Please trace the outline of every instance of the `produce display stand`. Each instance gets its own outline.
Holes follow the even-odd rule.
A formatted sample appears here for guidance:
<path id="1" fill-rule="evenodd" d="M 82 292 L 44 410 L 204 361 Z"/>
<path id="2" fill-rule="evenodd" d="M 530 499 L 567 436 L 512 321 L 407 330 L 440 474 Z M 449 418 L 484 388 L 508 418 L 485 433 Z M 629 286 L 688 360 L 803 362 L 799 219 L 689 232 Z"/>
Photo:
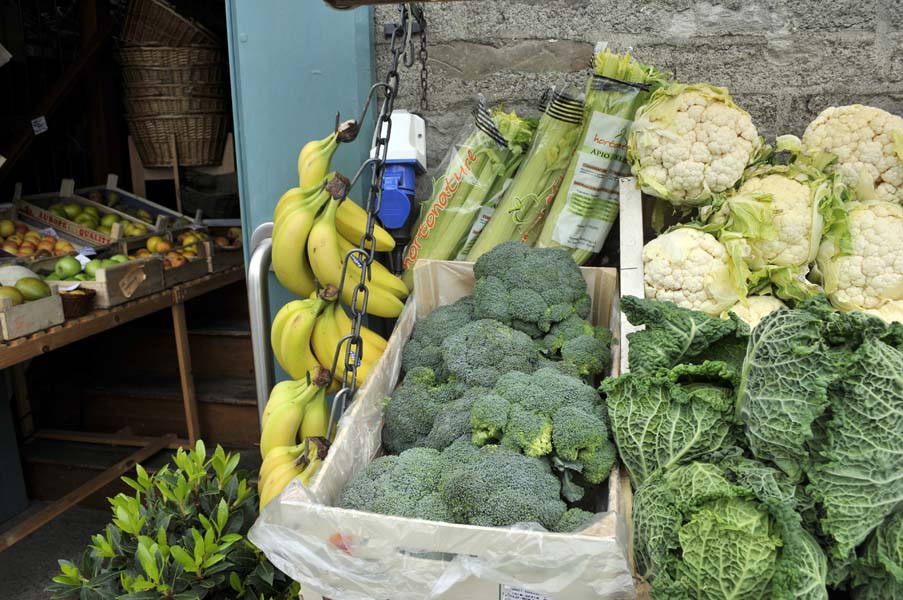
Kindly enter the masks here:
<path id="1" fill-rule="evenodd" d="M 243 265 L 198 278 L 109 309 L 98 309 L 81 318 L 69 320 L 61 324 L 28 336 L 0 343 L 0 368 L 14 367 L 18 416 L 23 424 L 23 435 L 28 437 L 86 443 L 137 447 L 135 452 L 0 536 L 0 553 L 7 548 L 127 472 L 136 464 L 146 460 L 163 449 L 193 446 L 200 437 L 200 431 L 185 312 L 185 302 L 243 280 L 245 276 Z M 20 363 L 166 308 L 171 309 L 188 439 L 179 439 L 171 434 L 160 437 L 125 436 L 117 434 L 33 429 Z"/>

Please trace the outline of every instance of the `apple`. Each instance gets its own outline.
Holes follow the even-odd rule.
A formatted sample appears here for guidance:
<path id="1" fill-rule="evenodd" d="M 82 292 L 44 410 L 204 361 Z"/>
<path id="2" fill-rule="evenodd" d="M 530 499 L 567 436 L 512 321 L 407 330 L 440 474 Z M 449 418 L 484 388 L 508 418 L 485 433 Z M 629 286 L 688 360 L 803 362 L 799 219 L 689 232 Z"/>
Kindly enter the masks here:
<path id="1" fill-rule="evenodd" d="M 62 209 L 70 220 L 73 220 L 83 212 L 81 206 L 75 203 L 67 203 L 62 205 Z"/>
<path id="2" fill-rule="evenodd" d="M 122 254 L 116 254 L 111 256 L 110 256 L 109 260 L 113 261 L 118 264 L 121 264 L 128 261 L 128 257 Z"/>
<path id="3" fill-rule="evenodd" d="M 74 222 L 90 229 L 94 229 L 98 226 L 98 222 L 96 218 L 92 215 L 85 213 L 83 213 L 78 215 L 74 218 Z"/>
<path id="4" fill-rule="evenodd" d="M 16 245 L 21 244 L 24 240 L 22 236 L 20 234 L 16 233 L 12 235 L 8 237 L 7 236 L 6 242 L 12 242 L 18 244 Z"/>
<path id="5" fill-rule="evenodd" d="M 230 227 L 227 231 L 227 236 L 231 239 L 240 238 L 242 234 L 241 227 Z"/>
<path id="6" fill-rule="evenodd" d="M 146 242 L 146 249 L 152 252 L 154 252 L 158 243 L 164 239 L 159 236 L 155 235 L 148 238 Z"/>
<path id="7" fill-rule="evenodd" d="M 71 244 L 68 241 L 63 239 L 59 239 L 54 242 L 54 248 L 55 250 L 64 248 L 66 246 Z"/>
<path id="8" fill-rule="evenodd" d="M 96 230 L 101 233 L 105 235 L 110 236 L 112 235 L 112 228 L 113 227 L 104 225 L 99 225 Z"/>
<path id="9" fill-rule="evenodd" d="M 54 268 L 54 272 L 63 280 L 72 278 L 75 275 L 81 273 L 82 269 L 81 263 L 73 257 L 69 256 L 64 256 L 57 261 Z"/>
<path id="10" fill-rule="evenodd" d="M 112 207 L 116 206 L 119 202 L 119 197 L 118 193 L 114 191 L 109 191 L 106 196 L 106 205 L 112 208 Z"/>
<path id="11" fill-rule="evenodd" d="M 31 256 L 35 254 L 35 248 L 32 246 L 26 246 L 24 245 L 18 249 L 17 255 L 21 257 Z"/>
<path id="12" fill-rule="evenodd" d="M 152 256 L 152 255 L 151 251 L 145 248 L 138 249 L 134 256 L 139 258 L 143 258 Z"/>
<path id="13" fill-rule="evenodd" d="M 138 209 L 136 212 L 136 217 L 148 223 L 153 223 L 153 219 L 150 213 L 143 209 Z"/>
<path id="14" fill-rule="evenodd" d="M 183 266 L 188 263 L 187 259 L 180 255 L 176 255 L 175 257 L 170 258 L 170 266 L 173 268 L 177 268 Z"/>
<path id="15" fill-rule="evenodd" d="M 236 238 L 233 242 L 232 247 L 241 247 L 242 245 L 242 238 L 238 237 L 240 238 Z"/>
<path id="16" fill-rule="evenodd" d="M 13 243 L 5 242 L 0 249 L 9 254 L 17 255 L 18 251 L 18 245 Z"/>
<path id="17" fill-rule="evenodd" d="M 92 259 L 85 265 L 84 269 L 84 273 L 88 276 L 93 278 L 96 274 L 97 270 L 103 267 L 102 261 L 99 259 Z"/>
<path id="18" fill-rule="evenodd" d="M 143 224 L 129 223 L 125 226 L 124 232 L 126 236 L 140 236 L 148 233 L 146 228 Z"/>
<path id="19" fill-rule="evenodd" d="M 16 229 L 15 223 L 11 220 L 7 219 L 2 219 L 4 220 L 0 220 L 0 236 L 7 237 L 15 233 Z"/>
<path id="20" fill-rule="evenodd" d="M 101 225 L 111 227 L 115 224 L 119 222 L 119 216 L 115 214 L 111 213 L 107 213 L 101 218 L 100 223 Z"/>
<path id="21" fill-rule="evenodd" d="M 93 215 L 95 218 L 100 219 L 100 214 L 97 208 L 93 206 L 85 206 L 83 210 L 83 213 Z"/>
<path id="22" fill-rule="evenodd" d="M 25 248 L 31 248 L 32 250 L 36 249 L 37 245 L 33 241 L 27 240 L 20 244 L 20 249 Z"/>
<path id="23" fill-rule="evenodd" d="M 26 241 L 33 240 L 35 244 L 42 240 L 42 236 L 36 231 L 31 230 L 24 234 L 24 240 Z"/>
<path id="24" fill-rule="evenodd" d="M 45 241 L 54 244 L 59 240 L 55 237 L 50 235 L 45 235 L 41 237 L 41 241 Z"/>
<path id="25" fill-rule="evenodd" d="M 197 252 L 193 251 L 195 250 L 186 249 L 181 252 L 182 256 L 186 258 L 193 258 L 197 257 Z"/>
<path id="26" fill-rule="evenodd" d="M 230 244 L 230 240 L 226 237 L 222 236 L 218 236 L 214 238 L 214 243 L 219 247 L 228 247 Z"/>
<path id="27" fill-rule="evenodd" d="M 43 240 L 38 243 L 37 248 L 39 250 L 46 250 L 50 252 L 54 251 L 54 243 L 44 240 Z"/>
<path id="28" fill-rule="evenodd" d="M 167 252 L 173 248 L 172 243 L 166 240 L 160 240 L 155 246 L 153 251 L 157 253 L 163 253 Z"/>

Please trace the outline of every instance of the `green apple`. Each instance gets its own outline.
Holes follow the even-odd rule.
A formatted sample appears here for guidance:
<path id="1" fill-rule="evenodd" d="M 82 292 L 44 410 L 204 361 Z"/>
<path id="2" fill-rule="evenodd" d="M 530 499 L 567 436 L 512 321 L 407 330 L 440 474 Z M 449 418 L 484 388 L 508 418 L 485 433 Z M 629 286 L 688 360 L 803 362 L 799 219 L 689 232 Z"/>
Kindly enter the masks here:
<path id="1" fill-rule="evenodd" d="M 136 216 L 141 219 L 141 220 L 151 224 L 154 222 L 151 214 L 147 211 L 143 209 L 139 209 L 136 213 Z"/>
<path id="2" fill-rule="evenodd" d="M 95 229 L 99 232 L 103 234 L 108 236 L 112 235 L 112 230 L 111 226 L 104 225 L 100 225 Z"/>
<path id="3" fill-rule="evenodd" d="M 89 279 L 87 275 L 83 273 L 79 273 L 74 276 L 71 279 L 82 282 L 87 281 Z"/>
<path id="4" fill-rule="evenodd" d="M 81 263 L 75 258 L 71 256 L 66 256 L 58 260 L 54 267 L 54 271 L 59 278 L 63 280 L 70 279 L 75 275 L 81 273 L 82 269 Z"/>
<path id="5" fill-rule="evenodd" d="M 55 272 L 47 275 L 44 278 L 45 281 L 60 281 L 61 278 Z"/>
<path id="6" fill-rule="evenodd" d="M 73 220 L 82 213 L 82 208 L 79 204 L 73 203 L 65 203 L 62 207 L 66 214 L 69 219 Z"/>
<path id="7" fill-rule="evenodd" d="M 83 208 L 83 213 L 93 215 L 95 218 L 100 219 L 100 214 L 97 208 L 93 206 L 87 206 Z"/>
<path id="8" fill-rule="evenodd" d="M 103 259 L 101 262 L 101 267 L 104 268 L 112 267 L 116 266 L 121 263 L 117 261 L 112 259 Z"/>
<path id="9" fill-rule="evenodd" d="M 95 276 L 97 270 L 103 266 L 101 260 L 97 259 L 93 259 L 87 263 L 84 268 L 84 272 L 87 276 L 91 277 Z"/>
<path id="10" fill-rule="evenodd" d="M 121 254 L 115 254 L 110 257 L 109 260 L 116 262 L 117 264 L 121 264 L 126 262 L 130 259 L 125 255 Z"/>
<path id="11" fill-rule="evenodd" d="M 100 223 L 102 225 L 111 227 L 115 224 L 119 222 L 119 216 L 113 213 L 107 213 L 101 218 Z"/>
<path id="12" fill-rule="evenodd" d="M 118 193 L 114 191 L 107 192 L 106 201 L 107 206 L 112 207 L 116 206 L 119 202 L 119 197 Z"/>
<path id="13" fill-rule="evenodd" d="M 51 207 L 50 206 L 49 211 L 55 215 L 61 218 L 67 219 L 69 218 L 67 214 L 61 205 L 55 205 Z"/>
<path id="14" fill-rule="evenodd" d="M 98 225 L 97 218 L 90 214 L 86 213 L 83 213 L 76 216 L 74 220 L 77 223 L 83 226 L 91 229 L 95 229 Z"/>

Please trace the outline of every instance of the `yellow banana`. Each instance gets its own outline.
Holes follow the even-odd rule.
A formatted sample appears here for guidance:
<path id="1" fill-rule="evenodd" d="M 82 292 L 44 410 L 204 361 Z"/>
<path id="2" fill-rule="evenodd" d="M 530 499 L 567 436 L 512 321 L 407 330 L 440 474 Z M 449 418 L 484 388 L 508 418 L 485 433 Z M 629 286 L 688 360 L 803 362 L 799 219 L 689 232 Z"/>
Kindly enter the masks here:
<path id="1" fill-rule="evenodd" d="M 329 193 L 323 192 L 306 202 L 302 201 L 299 206 L 287 208 L 275 223 L 272 235 L 272 265 L 278 280 L 290 291 L 302 297 L 310 295 L 316 288 L 314 276 L 306 255 L 306 244 L 318 210 L 329 198 Z"/>
<path id="2" fill-rule="evenodd" d="M 360 206 L 348 198 L 344 200 L 337 209 L 336 216 L 336 230 L 344 237 L 357 245 L 366 231 L 367 212 Z M 390 252 L 396 245 L 394 238 L 383 228 L 379 224 L 375 224 L 373 234 L 377 252 Z"/>
<path id="3" fill-rule="evenodd" d="M 258 490 L 262 490 L 263 484 L 276 469 L 287 464 L 295 464 L 303 453 L 304 443 L 293 446 L 283 446 L 272 449 L 263 461 L 258 476 Z"/>
<path id="4" fill-rule="evenodd" d="M 342 338 L 350 332 L 350 328 L 340 330 L 335 315 L 343 309 L 336 304 L 325 309 L 318 318 L 311 339 L 311 343 L 315 354 L 321 363 L 327 360 L 331 363 L 337 349 L 341 343 L 338 355 L 338 362 L 335 375 L 336 380 L 341 384 L 343 375 L 344 364 L 347 341 L 342 342 Z M 371 353 L 365 342 L 363 353 L 358 366 L 356 386 L 360 386 L 366 379 L 375 361 L 382 354 L 375 351 Z"/>
<path id="5" fill-rule="evenodd" d="M 281 354 L 282 342 L 282 337 L 286 323 L 299 311 L 304 309 L 304 302 L 301 300 L 295 300 L 287 303 L 278 311 L 271 325 L 271 345 L 275 356 L 280 365 L 284 362 Z"/>
<path id="6" fill-rule="evenodd" d="M 361 336 L 367 349 L 372 349 L 377 356 L 381 355 L 387 345 L 387 340 L 375 332 L 363 326 L 360 329 Z M 333 308 L 336 323 L 340 332 L 344 331 L 351 332 L 352 322 L 350 318 L 338 302 Z M 370 353 L 365 352 L 365 355 Z"/>
<path id="7" fill-rule="evenodd" d="M 328 172 L 332 157 L 338 146 L 337 134 L 334 132 L 322 139 L 311 141 L 303 146 L 298 157 L 298 165 L 299 187 L 308 188 L 318 182 L 322 183 Z"/>
<path id="8" fill-rule="evenodd" d="M 273 413 L 286 404 L 300 401 L 305 403 L 311 399 L 315 393 L 316 389 L 315 385 L 308 385 L 305 379 L 300 381 L 290 381 L 296 386 L 286 387 L 274 396 L 279 386 L 287 382 L 282 382 L 275 387 L 269 398 L 264 410 L 261 425 L 262 428 L 266 428 L 268 421 Z"/>
<path id="9" fill-rule="evenodd" d="M 273 219 L 274 223 L 279 220 L 281 216 L 291 208 L 297 206 L 301 203 L 314 197 L 322 190 L 326 182 L 334 176 L 336 172 L 329 172 L 322 180 L 307 188 L 295 187 L 291 188 L 285 192 L 277 203 L 274 210 Z"/>
<path id="10" fill-rule="evenodd" d="M 302 422 L 308 402 L 295 401 L 284 404 L 271 413 L 262 431 L 260 445 L 261 457 L 265 459 L 271 450 L 281 446 L 294 446 L 297 442 L 296 438 Z"/>
<path id="11" fill-rule="evenodd" d="M 286 321 L 281 338 L 281 347 L 280 354 L 282 358 L 280 364 L 283 368 L 292 378 L 297 380 L 304 379 L 311 372 L 319 368 L 319 364 L 311 349 L 311 336 L 317 317 L 326 305 L 325 301 L 317 297 L 303 300 L 305 307 L 294 314 Z"/>
<path id="12" fill-rule="evenodd" d="M 409 292 L 408 288 L 402 280 L 393 274 L 382 264 L 374 260 L 371 264 L 371 279 L 368 283 L 382 288 L 402 300 L 408 296 Z M 339 234 L 337 239 L 343 256 L 350 250 L 359 247 Z"/>
<path id="13" fill-rule="evenodd" d="M 280 494 L 291 481 L 303 473 L 304 468 L 292 462 L 292 463 L 282 465 L 274 470 L 260 485 L 260 508 L 265 507 L 269 502 Z"/>
<path id="14" fill-rule="evenodd" d="M 339 203 L 333 200 L 328 202 L 327 206 L 317 217 L 308 237 L 308 259 L 315 275 L 321 284 L 339 285 L 342 272 L 343 258 L 338 239 L 339 237 L 335 227 L 335 214 Z M 369 290 L 367 312 L 376 316 L 392 318 L 397 317 L 403 309 L 403 302 L 395 296 L 381 287 L 373 286 Z M 345 275 L 345 283 L 342 287 L 342 300 L 347 304 L 352 304 L 354 289 L 360 278 L 360 268 L 351 263 Z M 362 308 L 362 297 L 358 297 L 358 308 Z"/>
<path id="15" fill-rule="evenodd" d="M 315 455 L 310 461 L 298 478 L 305 486 L 308 486 L 313 478 L 319 470 L 322 465 L 323 460 Z"/>
<path id="16" fill-rule="evenodd" d="M 329 410 L 325 390 L 320 389 L 313 399 L 305 406 L 303 417 L 299 429 L 300 438 L 303 440 L 310 437 L 326 437 L 329 423 Z"/>

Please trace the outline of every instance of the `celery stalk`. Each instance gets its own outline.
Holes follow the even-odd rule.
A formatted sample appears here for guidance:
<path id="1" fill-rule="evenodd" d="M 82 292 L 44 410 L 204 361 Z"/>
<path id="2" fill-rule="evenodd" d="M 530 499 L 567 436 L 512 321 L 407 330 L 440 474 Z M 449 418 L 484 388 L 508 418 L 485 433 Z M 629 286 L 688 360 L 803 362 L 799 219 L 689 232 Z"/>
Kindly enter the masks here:
<path id="1" fill-rule="evenodd" d="M 467 256 L 467 260 L 474 261 L 487 251 L 504 242 L 518 239 L 530 244 L 540 230 L 548 205 L 554 197 L 561 180 L 564 175 L 581 131 L 582 107 L 580 103 L 562 94 L 557 94 L 551 101 L 540 120 L 531 148 L 496 210 Z"/>

